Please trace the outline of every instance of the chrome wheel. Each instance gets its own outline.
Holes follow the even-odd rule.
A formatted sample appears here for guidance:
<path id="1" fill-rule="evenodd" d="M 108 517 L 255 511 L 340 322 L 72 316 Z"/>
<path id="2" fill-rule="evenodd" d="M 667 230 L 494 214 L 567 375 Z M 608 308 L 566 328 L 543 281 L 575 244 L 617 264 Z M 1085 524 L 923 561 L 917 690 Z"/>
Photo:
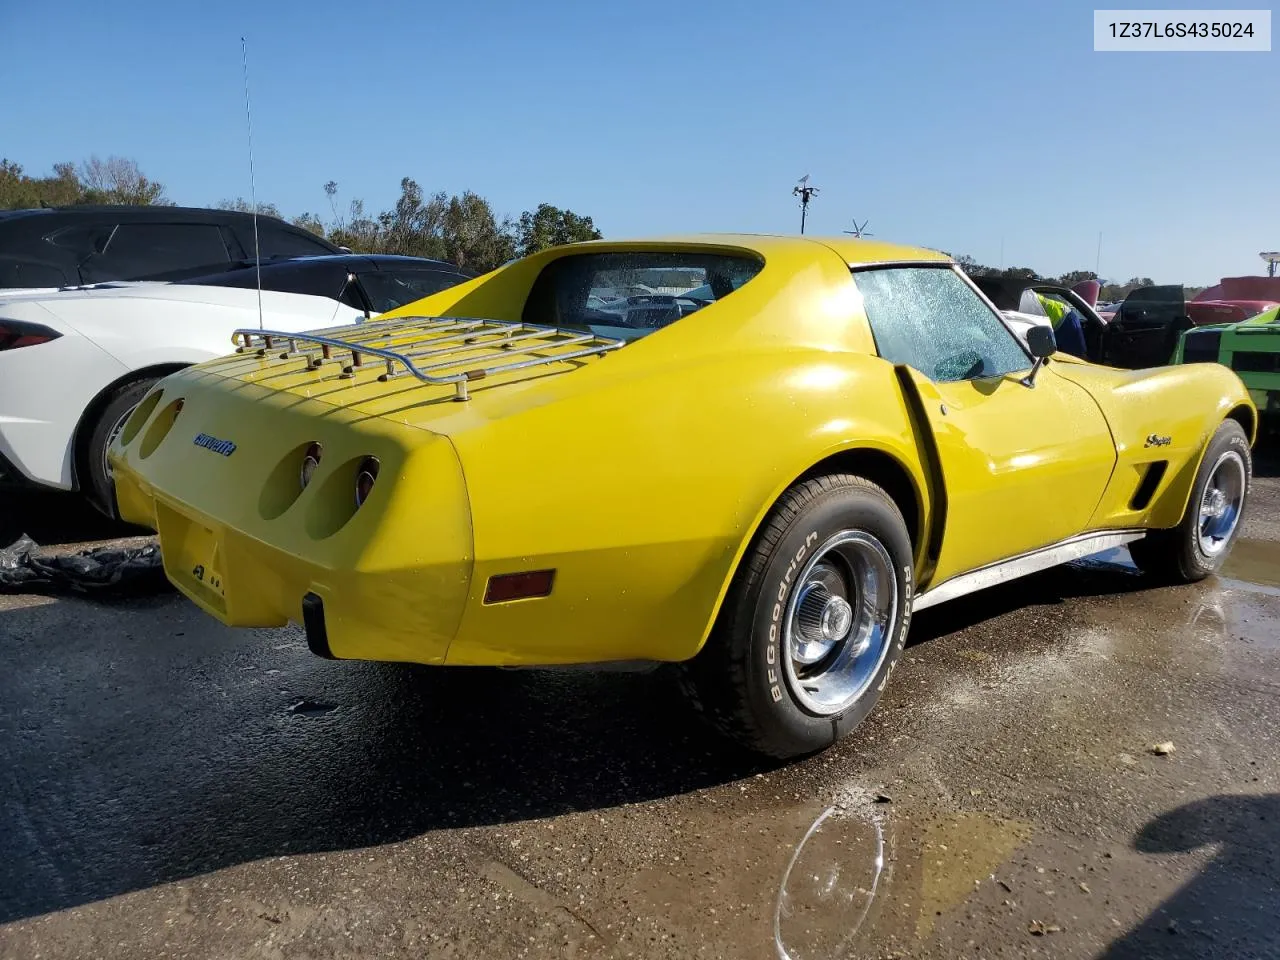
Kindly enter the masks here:
<path id="1" fill-rule="evenodd" d="M 871 685 L 889 653 L 892 642 L 892 628 L 898 614 L 898 574 L 889 553 L 878 539 L 862 531 L 843 531 L 817 548 L 795 582 L 785 613 L 782 657 L 788 684 L 799 703 L 811 712 L 824 717 L 841 713 L 858 700 Z"/>
<path id="2" fill-rule="evenodd" d="M 120 416 L 108 432 L 102 453 L 102 466 L 105 477 L 109 480 L 113 479 L 113 472 L 108 457 L 108 453 L 115 440 L 122 430 L 126 422 L 136 407 L 132 407 Z"/>
<path id="3" fill-rule="evenodd" d="M 1228 450 L 1221 455 L 1214 465 L 1199 503 L 1197 519 L 1199 548 L 1204 555 L 1214 558 L 1225 549 L 1238 525 L 1243 505 L 1247 481 L 1247 471 L 1242 457 L 1234 450 Z"/>

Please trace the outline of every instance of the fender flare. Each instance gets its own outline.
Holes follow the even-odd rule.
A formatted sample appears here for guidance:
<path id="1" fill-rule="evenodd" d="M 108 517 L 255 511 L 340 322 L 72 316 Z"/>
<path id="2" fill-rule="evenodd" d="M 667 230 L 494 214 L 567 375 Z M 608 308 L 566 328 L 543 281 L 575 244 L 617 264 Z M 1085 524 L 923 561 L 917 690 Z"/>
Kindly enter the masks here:
<path id="1" fill-rule="evenodd" d="M 915 499 L 914 510 L 918 529 L 909 531 L 919 560 L 922 548 L 927 551 L 936 538 L 933 528 L 938 524 L 932 515 L 932 503 L 928 498 L 929 482 L 910 466 L 907 457 L 889 445 L 859 437 L 847 439 L 823 450 L 820 456 L 807 458 L 802 464 L 793 464 L 790 470 L 785 471 L 786 479 L 775 487 L 747 526 L 737 546 L 727 573 L 713 602 L 704 628 L 691 654 L 695 656 L 702 651 L 713 630 L 728 593 L 748 551 L 756 539 L 766 519 L 788 489 L 829 464 L 838 469 L 838 464 L 847 458 L 863 454 L 886 458 L 906 480 Z"/>

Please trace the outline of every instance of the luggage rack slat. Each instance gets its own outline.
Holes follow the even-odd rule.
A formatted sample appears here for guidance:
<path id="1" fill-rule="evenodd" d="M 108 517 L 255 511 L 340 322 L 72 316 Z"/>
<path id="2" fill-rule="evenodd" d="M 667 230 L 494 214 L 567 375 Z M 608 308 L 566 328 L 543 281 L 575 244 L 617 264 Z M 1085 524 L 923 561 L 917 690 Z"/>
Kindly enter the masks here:
<path id="1" fill-rule="evenodd" d="M 557 327 L 469 318 L 412 317 L 395 321 L 362 325 L 357 335 L 341 337 L 328 335 L 349 329 L 342 327 L 303 333 L 246 328 L 236 330 L 231 337 L 237 353 L 256 353 L 262 357 L 281 349 L 280 358 L 307 356 L 309 369 L 317 369 L 327 362 L 342 362 L 333 351 L 345 351 L 351 360 L 343 369 L 343 376 L 353 376 L 369 356 L 385 362 L 386 370 L 378 378 L 384 381 L 410 375 L 425 383 L 455 386 L 455 400 L 469 400 L 468 382 L 546 364 L 604 354 L 625 345 L 626 341 Z M 417 333 L 416 342 L 394 350 L 374 343 Z M 455 352 L 465 355 L 425 365 L 415 362 Z M 538 351 L 548 350 L 575 346 L 575 350 L 538 355 Z M 463 365 L 469 368 L 457 373 L 434 373 Z M 485 350 L 500 352 L 489 356 L 464 356 Z"/>
<path id="2" fill-rule="evenodd" d="M 583 334 L 560 340 L 536 342 L 530 346 L 502 349 L 507 356 L 521 356 L 535 353 L 540 350 L 584 344 L 596 339 L 593 334 Z M 428 372 L 468 364 L 473 364 L 478 361 L 496 359 L 497 355 L 474 357 L 463 356 L 419 367 L 423 372 Z M 418 359 L 450 352 L 468 353 L 491 348 L 494 344 L 486 343 L 466 344 L 457 348 L 446 348 L 415 355 L 405 354 L 409 358 Z M 568 354 L 558 354 L 548 359 L 565 359 Z M 399 371 L 388 375 L 403 376 L 409 371 Z M 505 342 L 511 342 L 509 337 Z"/>
<path id="3" fill-rule="evenodd" d="M 498 329 L 471 332 L 455 337 L 432 338 L 426 342 L 434 347 L 433 349 L 415 350 L 407 352 L 405 356 L 414 359 L 419 359 L 450 352 L 460 348 L 456 345 L 434 348 L 435 344 L 458 339 L 462 340 L 462 349 L 500 348 L 505 350 L 510 343 L 534 337 L 544 337 L 548 334 L 545 328 L 536 327 L 531 329 L 528 324 L 511 324 L 507 325 L 512 332 L 502 336 L 498 336 L 502 331 Z M 550 341 L 545 345 L 557 346 L 565 344 L 567 340 Z M 499 337 L 496 339 L 482 339 L 489 337 Z M 595 335 L 586 335 L 589 340 Z"/>
<path id="4" fill-rule="evenodd" d="M 385 321 L 366 321 L 355 325 L 356 333 L 340 338 L 353 342 L 367 342 L 378 339 L 393 338 L 399 333 L 422 327 L 424 318 L 419 317 Z M 507 327 L 521 325 L 478 318 L 438 318 L 440 322 L 431 332 L 461 331 L 486 326 L 496 326 Z M 314 334 L 324 336 L 352 329 L 351 324 L 311 331 Z"/>

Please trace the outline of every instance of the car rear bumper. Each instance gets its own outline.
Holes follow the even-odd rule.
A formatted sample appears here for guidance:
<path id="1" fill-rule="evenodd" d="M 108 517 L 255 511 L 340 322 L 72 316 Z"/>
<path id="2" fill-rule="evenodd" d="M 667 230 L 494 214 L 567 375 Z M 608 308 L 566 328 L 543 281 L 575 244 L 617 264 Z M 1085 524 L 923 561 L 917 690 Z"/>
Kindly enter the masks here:
<path id="1" fill-rule="evenodd" d="M 313 400 L 274 408 L 257 393 L 243 388 L 232 391 L 197 371 L 166 378 L 143 400 L 110 449 L 118 507 L 122 518 L 157 531 L 167 578 L 190 600 L 225 624 L 240 627 L 274 627 L 309 621 L 303 599 L 315 596 L 323 611 L 328 654 L 337 658 L 442 663 L 468 600 L 473 556 L 470 515 L 461 465 L 449 439 L 412 427 L 343 413 Z M 355 499 L 356 467 L 372 456 L 380 463 L 377 479 L 362 504 Z M 320 463 L 307 484 L 301 484 L 299 462 L 311 442 L 323 445 Z"/>
<path id="2" fill-rule="evenodd" d="M 158 535 L 166 576 L 176 588 L 199 607 L 223 623 L 235 627 L 281 627 L 291 622 L 305 626 L 311 651 L 327 658 L 428 663 L 442 663 L 456 631 L 468 593 L 469 564 L 464 553 L 443 562 L 411 564 L 389 568 L 357 561 L 346 565 L 325 565 L 217 521 L 156 491 L 128 466 L 115 462 L 115 485 L 122 518 L 153 529 Z"/>
<path id="3" fill-rule="evenodd" d="M 316 654 L 335 658 L 468 665 L 538 665 L 629 660 L 684 660 L 697 652 L 738 541 L 736 537 L 620 536 L 614 518 L 605 518 L 606 530 L 591 532 L 570 496 L 559 511 L 532 506 L 522 494 L 518 456 L 504 470 L 478 468 L 475 445 L 467 472 L 456 439 L 402 422 L 221 377 L 207 368 L 192 367 L 161 380 L 139 406 L 111 446 L 118 509 L 123 519 L 157 530 L 167 577 L 193 602 L 228 626 L 272 627 L 301 622 Z M 380 461 L 377 483 L 363 505 L 354 504 L 355 466 L 369 456 Z M 307 484 L 299 482 L 303 454 L 316 444 L 323 450 Z M 562 532 L 569 521 L 576 539 Z"/>

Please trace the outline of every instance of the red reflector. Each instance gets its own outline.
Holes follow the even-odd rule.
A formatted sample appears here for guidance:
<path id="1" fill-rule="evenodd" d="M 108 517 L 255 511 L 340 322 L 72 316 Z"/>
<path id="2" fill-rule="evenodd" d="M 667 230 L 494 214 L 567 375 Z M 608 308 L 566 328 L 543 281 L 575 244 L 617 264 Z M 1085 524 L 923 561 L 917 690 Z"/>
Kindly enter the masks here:
<path id="1" fill-rule="evenodd" d="M 555 574 L 554 569 L 491 576 L 489 578 L 484 599 L 485 604 L 504 602 L 519 599 L 547 596 L 551 593 Z"/>

